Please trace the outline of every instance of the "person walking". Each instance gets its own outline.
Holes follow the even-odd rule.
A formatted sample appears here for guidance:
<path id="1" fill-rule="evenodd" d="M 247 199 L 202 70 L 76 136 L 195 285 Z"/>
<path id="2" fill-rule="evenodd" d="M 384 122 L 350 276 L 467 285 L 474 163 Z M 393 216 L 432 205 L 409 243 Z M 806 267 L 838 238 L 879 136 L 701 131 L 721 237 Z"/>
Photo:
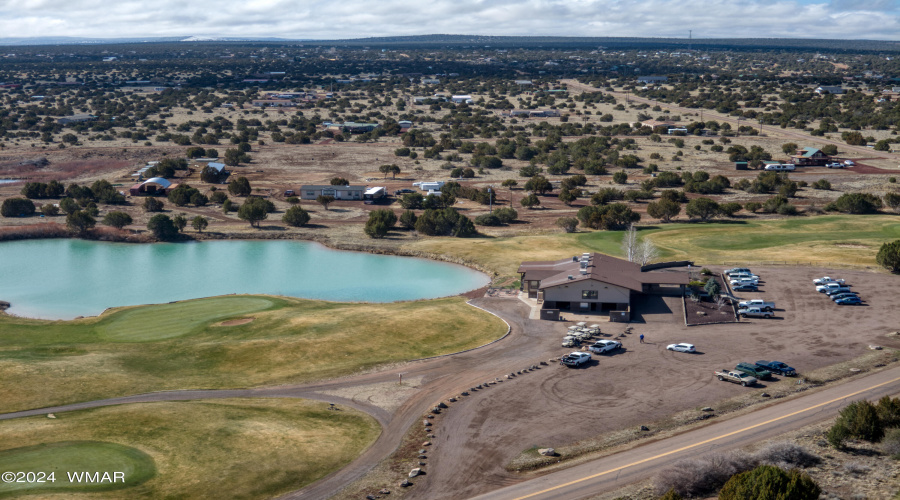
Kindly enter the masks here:
<path id="1" fill-rule="evenodd" d="M 641 334 L 639 338 L 640 339 L 640 343 L 644 343 L 644 334 Z"/>

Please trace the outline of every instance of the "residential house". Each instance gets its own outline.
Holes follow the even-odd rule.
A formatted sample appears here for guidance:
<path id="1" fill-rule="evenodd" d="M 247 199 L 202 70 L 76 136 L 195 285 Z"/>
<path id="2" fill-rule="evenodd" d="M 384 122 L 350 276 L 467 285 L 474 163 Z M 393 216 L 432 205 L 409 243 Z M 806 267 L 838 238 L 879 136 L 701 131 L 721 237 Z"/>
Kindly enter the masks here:
<path id="1" fill-rule="evenodd" d="M 304 185 L 300 187 L 301 200 L 314 200 L 319 196 L 332 196 L 337 200 L 362 200 L 367 187 L 363 186 L 344 186 L 322 185 Z"/>

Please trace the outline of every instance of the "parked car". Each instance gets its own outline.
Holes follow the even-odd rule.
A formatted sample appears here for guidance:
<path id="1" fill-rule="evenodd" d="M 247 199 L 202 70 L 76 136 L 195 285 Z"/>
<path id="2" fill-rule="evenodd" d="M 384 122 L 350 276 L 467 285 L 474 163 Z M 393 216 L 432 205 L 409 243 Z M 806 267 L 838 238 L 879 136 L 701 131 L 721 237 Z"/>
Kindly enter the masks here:
<path id="1" fill-rule="evenodd" d="M 833 301 L 851 296 L 859 296 L 858 292 L 848 291 L 850 292 L 844 292 L 836 294 L 829 296 Z"/>
<path id="2" fill-rule="evenodd" d="M 843 284 L 835 282 L 825 283 L 826 284 L 816 286 L 816 291 L 823 293 L 829 290 L 840 288 L 848 288 Z"/>
<path id="3" fill-rule="evenodd" d="M 744 372 L 733 370 L 731 371 L 723 369 L 723 370 L 714 372 L 714 375 L 721 381 L 729 381 L 734 383 L 738 383 L 745 387 L 756 384 L 758 382 L 756 378 Z"/>
<path id="4" fill-rule="evenodd" d="M 856 164 L 851 160 L 845 160 L 844 163 L 845 166 L 853 166 Z"/>
<path id="5" fill-rule="evenodd" d="M 773 312 L 764 310 L 756 307 L 750 308 L 744 308 L 738 310 L 738 315 L 744 318 L 751 317 L 757 317 L 770 318 L 774 317 Z"/>
<path id="6" fill-rule="evenodd" d="M 745 363 L 743 362 L 736 365 L 735 370 L 746 373 L 761 380 L 766 380 L 771 378 L 771 372 L 752 363 Z"/>
<path id="7" fill-rule="evenodd" d="M 843 168 L 844 166 L 842 163 L 838 162 L 831 162 L 833 163 L 829 163 L 825 166 L 828 168 Z"/>
<path id="8" fill-rule="evenodd" d="M 561 360 L 561 363 L 569 367 L 575 367 L 580 366 L 587 363 L 591 360 L 591 354 L 586 352 L 580 352 L 576 351 L 564 356 Z"/>
<path id="9" fill-rule="evenodd" d="M 739 308 L 757 308 L 762 309 L 766 311 L 773 311 L 775 308 L 775 302 L 768 302 L 762 299 L 753 299 L 739 302 L 738 305 Z"/>
<path id="10" fill-rule="evenodd" d="M 732 291 L 758 291 L 758 284 L 750 282 L 746 282 L 744 283 L 740 283 L 732 285 Z"/>
<path id="11" fill-rule="evenodd" d="M 850 296 L 835 300 L 835 303 L 839 305 L 858 305 L 862 303 L 862 300 L 857 296 Z"/>
<path id="12" fill-rule="evenodd" d="M 401 189 L 394 191 L 394 195 L 399 196 L 405 194 L 413 193 L 417 191 L 412 189 L 404 188 L 405 189 Z"/>
<path id="13" fill-rule="evenodd" d="M 750 269 L 746 268 L 734 268 L 727 270 L 723 273 L 729 276 L 733 274 L 737 274 L 742 273 L 751 274 L 751 273 Z"/>
<path id="14" fill-rule="evenodd" d="M 621 342 L 612 340 L 599 340 L 592 345 L 588 348 L 591 352 L 595 353 L 600 354 L 613 351 L 621 348 L 622 346 Z"/>
<path id="15" fill-rule="evenodd" d="M 835 283 L 844 284 L 846 280 L 842 279 L 837 279 L 826 276 L 825 277 L 814 279 L 813 282 L 816 285 L 823 285 L 829 283 Z"/>
<path id="16" fill-rule="evenodd" d="M 784 363 L 779 361 L 770 361 L 760 360 L 755 363 L 757 367 L 770 371 L 770 372 L 785 376 L 796 376 L 796 370 Z"/>
<path id="17" fill-rule="evenodd" d="M 847 287 L 837 287 L 835 288 L 831 288 L 824 291 L 825 294 L 830 297 L 831 296 L 836 295 L 842 293 L 850 292 L 851 290 Z"/>
<path id="18" fill-rule="evenodd" d="M 735 273 L 728 275 L 730 280 L 743 279 L 753 279 L 758 280 L 761 278 L 757 275 L 753 274 L 749 272 L 743 273 Z"/>
<path id="19" fill-rule="evenodd" d="M 684 343 L 680 343 L 676 344 L 672 344 L 667 346 L 667 350 L 682 352 L 687 352 L 691 353 L 696 352 L 694 344 Z"/>

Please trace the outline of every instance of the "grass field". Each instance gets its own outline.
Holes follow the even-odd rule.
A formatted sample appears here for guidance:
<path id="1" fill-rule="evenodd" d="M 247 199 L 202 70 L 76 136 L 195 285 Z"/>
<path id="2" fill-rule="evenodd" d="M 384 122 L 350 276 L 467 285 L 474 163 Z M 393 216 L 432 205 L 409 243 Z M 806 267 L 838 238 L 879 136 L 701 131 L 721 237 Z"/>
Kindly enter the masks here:
<path id="1" fill-rule="evenodd" d="M 327 403 L 293 399 L 266 399 L 258 400 L 224 399 L 125 405 L 57 414 L 57 418 L 35 417 L 0 422 L 0 471 L 55 471 L 56 482 L 31 485 L 24 483 L 0 484 L 0 498 L 31 494 L 63 492 L 92 492 L 90 498 L 252 499 L 267 498 L 302 487 L 347 464 L 372 443 L 381 432 L 377 422 L 363 413 L 347 408 L 329 412 Z M 101 488 L 69 483 L 67 473 L 79 471 L 125 471 L 125 483 L 106 484 Z M 54 441 L 64 435 L 66 442 Z"/>
<path id="2" fill-rule="evenodd" d="M 701 265 L 737 261 L 749 264 L 772 261 L 829 265 L 835 264 L 858 267 L 875 266 L 875 256 L 882 243 L 900 239 L 900 217 L 889 215 L 829 215 L 813 217 L 801 217 L 773 220 L 757 220 L 753 219 L 697 223 L 663 224 L 641 227 L 639 233 L 642 238 L 649 238 L 660 250 L 660 260 L 692 260 Z M 563 259 L 589 250 L 614 255 L 621 255 L 622 231 L 594 231 L 568 234 L 558 233 L 528 236 L 485 238 L 471 240 L 425 239 L 407 245 L 408 249 L 455 256 L 478 264 L 503 276 L 513 276 L 521 261 Z"/>
<path id="3" fill-rule="evenodd" d="M 71 321 L 46 321 L 0 316 L 0 380 L 17 382 L 0 384 L 0 413 L 167 389 L 230 388 L 302 382 L 344 375 L 380 365 L 456 351 L 481 345 L 504 334 L 507 326 L 498 318 L 465 304 L 465 298 L 456 298 L 385 304 L 356 304 L 270 297 L 227 296 L 162 305 L 125 308 L 94 318 Z M 248 323 L 224 327 L 223 319 L 254 318 Z"/>

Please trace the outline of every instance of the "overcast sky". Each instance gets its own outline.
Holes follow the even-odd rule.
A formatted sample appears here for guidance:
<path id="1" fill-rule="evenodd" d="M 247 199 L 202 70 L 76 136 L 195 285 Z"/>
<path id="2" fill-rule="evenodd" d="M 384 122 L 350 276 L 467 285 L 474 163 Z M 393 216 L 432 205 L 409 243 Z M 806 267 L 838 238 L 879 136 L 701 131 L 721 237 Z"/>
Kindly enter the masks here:
<path id="1" fill-rule="evenodd" d="M 771 37 L 900 40 L 900 0 L 465 0 L 53 0 L 0 0 L 0 37 L 80 36 L 85 37 L 197 36 L 278 37 L 297 39 L 326 39 L 431 34 L 599 36 L 686 37 L 690 28 L 695 38 L 738 37 L 766 38 Z"/>

